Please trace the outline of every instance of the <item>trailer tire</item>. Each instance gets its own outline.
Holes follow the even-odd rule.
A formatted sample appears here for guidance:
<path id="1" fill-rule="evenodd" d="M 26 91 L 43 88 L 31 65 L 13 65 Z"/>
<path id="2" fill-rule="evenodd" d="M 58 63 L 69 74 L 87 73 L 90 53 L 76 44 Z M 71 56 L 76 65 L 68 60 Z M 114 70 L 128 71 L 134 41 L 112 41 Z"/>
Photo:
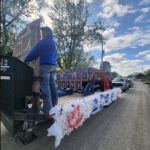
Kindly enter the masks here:
<path id="1" fill-rule="evenodd" d="M 122 90 L 125 92 L 126 92 L 126 89 Z"/>

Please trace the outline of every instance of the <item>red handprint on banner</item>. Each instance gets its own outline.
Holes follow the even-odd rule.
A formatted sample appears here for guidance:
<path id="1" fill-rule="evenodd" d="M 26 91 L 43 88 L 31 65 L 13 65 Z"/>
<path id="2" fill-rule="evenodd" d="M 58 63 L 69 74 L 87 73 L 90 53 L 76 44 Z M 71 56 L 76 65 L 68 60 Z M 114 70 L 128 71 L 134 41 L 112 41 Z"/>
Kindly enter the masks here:
<path id="1" fill-rule="evenodd" d="M 117 90 L 116 98 L 118 99 L 119 97 L 120 92 Z"/>
<path id="2" fill-rule="evenodd" d="M 71 128 L 73 128 L 79 124 L 83 118 L 83 114 L 81 114 L 79 106 L 76 107 L 75 106 L 73 111 L 72 111 L 70 116 L 67 116 L 67 124 L 68 122 L 67 128 L 73 129 Z"/>

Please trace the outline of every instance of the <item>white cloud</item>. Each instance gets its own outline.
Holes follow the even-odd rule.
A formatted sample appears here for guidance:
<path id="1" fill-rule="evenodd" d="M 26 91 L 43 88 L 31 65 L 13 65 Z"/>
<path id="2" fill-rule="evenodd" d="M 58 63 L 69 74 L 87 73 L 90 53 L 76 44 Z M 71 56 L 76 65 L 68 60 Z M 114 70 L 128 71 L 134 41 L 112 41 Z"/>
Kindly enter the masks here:
<path id="1" fill-rule="evenodd" d="M 135 27 L 137 26 L 130 28 L 127 29 L 130 30 L 139 30 L 141 28 L 139 27 Z"/>
<path id="2" fill-rule="evenodd" d="M 141 5 L 145 5 L 150 3 L 150 0 L 143 0 L 138 4 Z"/>
<path id="3" fill-rule="evenodd" d="M 134 13 L 138 10 L 135 10 L 131 7 L 133 6 L 125 5 L 118 4 L 119 2 L 119 0 L 104 0 L 101 6 L 102 10 L 102 12 L 100 12 L 96 15 L 98 16 L 106 18 L 109 18 L 114 17 L 112 16 L 116 14 L 118 17 L 121 17 L 128 13 Z"/>
<path id="4" fill-rule="evenodd" d="M 98 69 L 100 69 L 100 65 L 94 65 L 91 67 Z"/>
<path id="5" fill-rule="evenodd" d="M 145 7 L 147 8 L 143 8 L 142 7 L 141 12 L 146 13 L 150 11 L 150 7 Z"/>
<path id="6" fill-rule="evenodd" d="M 104 56 L 104 61 L 109 61 L 114 64 L 115 64 L 121 61 L 125 60 L 127 59 L 122 57 L 126 54 L 122 53 L 123 54 L 118 53 L 115 53 L 115 54 Z"/>
<path id="7" fill-rule="evenodd" d="M 145 15 L 143 14 L 139 16 L 135 19 L 135 22 L 142 22 L 142 19 L 144 19 Z"/>
<path id="8" fill-rule="evenodd" d="M 115 22 L 114 27 L 118 27 L 120 24 L 121 23 L 116 23 Z"/>
<path id="9" fill-rule="evenodd" d="M 92 0 L 86 0 L 88 4 L 89 3 L 92 3 L 94 1 Z"/>
<path id="10" fill-rule="evenodd" d="M 114 53 L 116 54 L 109 55 L 104 57 L 104 61 L 109 61 L 113 67 L 112 70 L 113 71 L 115 71 L 119 73 L 120 75 L 125 76 L 132 73 L 132 70 L 136 70 L 134 69 L 140 65 L 138 64 L 144 61 L 142 60 L 129 60 L 123 57 L 126 55 L 124 54 Z"/>
<path id="11" fill-rule="evenodd" d="M 129 48 L 137 48 L 137 46 L 132 46 Z"/>
<path id="12" fill-rule="evenodd" d="M 135 23 L 138 22 L 149 22 L 149 20 L 143 21 L 142 21 L 145 17 L 147 12 L 149 12 L 150 11 L 150 7 L 145 7 L 147 8 L 143 8 L 142 7 L 141 12 L 143 12 L 143 14 L 139 16 L 135 19 Z"/>
<path id="13" fill-rule="evenodd" d="M 150 60 L 150 54 L 148 54 L 145 56 L 146 60 Z"/>
<path id="14" fill-rule="evenodd" d="M 148 51 L 139 52 L 139 55 L 145 55 L 149 53 L 150 53 L 150 50 L 146 50 Z"/>
<path id="15" fill-rule="evenodd" d="M 98 59 L 96 60 L 100 62 L 101 60 L 102 59 Z"/>
<path id="16" fill-rule="evenodd" d="M 114 28 L 113 28 L 106 30 L 103 34 L 103 36 L 108 40 L 104 41 L 107 43 L 104 46 L 105 51 L 108 52 L 110 51 L 123 49 L 128 47 L 135 48 L 138 46 L 144 46 L 150 44 L 150 32 L 149 28 L 148 30 L 140 29 L 142 30 L 133 30 L 132 32 L 132 30 L 128 33 L 126 33 L 122 35 L 116 36 L 115 38 L 115 32 L 116 32 Z M 84 49 L 87 51 L 97 49 L 101 50 L 102 49 L 101 47 L 101 43 L 96 46 L 94 44 L 93 47 L 88 47 L 85 45 L 84 44 Z"/>
<path id="17" fill-rule="evenodd" d="M 106 44 L 105 47 L 107 52 L 114 50 L 117 50 L 122 49 L 128 47 L 132 45 L 131 43 L 135 40 L 137 39 L 138 33 L 134 32 L 136 33 L 131 34 L 121 35 L 117 37 L 114 37 L 114 34 L 110 39 L 109 38 L 107 42 L 106 40 Z"/>
<path id="18" fill-rule="evenodd" d="M 143 51 L 138 53 L 135 57 L 139 57 L 139 56 L 148 54 L 149 56 L 150 50 L 146 50 L 148 51 Z"/>
<path id="19" fill-rule="evenodd" d="M 150 65 L 137 65 L 139 66 L 135 67 L 134 71 L 135 69 L 135 72 L 142 72 L 147 71 L 145 70 L 150 69 Z M 143 71 L 142 70 L 143 67 Z"/>

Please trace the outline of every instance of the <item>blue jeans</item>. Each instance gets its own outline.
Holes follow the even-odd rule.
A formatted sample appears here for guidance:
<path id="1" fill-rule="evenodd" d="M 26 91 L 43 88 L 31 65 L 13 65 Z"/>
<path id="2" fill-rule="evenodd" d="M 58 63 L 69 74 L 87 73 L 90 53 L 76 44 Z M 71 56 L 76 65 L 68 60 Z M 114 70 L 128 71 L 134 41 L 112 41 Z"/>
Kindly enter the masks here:
<path id="1" fill-rule="evenodd" d="M 51 102 L 53 107 L 56 105 L 57 105 L 58 99 L 57 89 L 56 86 L 55 81 L 56 65 L 42 65 L 38 68 L 40 68 L 40 75 L 43 77 L 40 84 L 40 88 L 42 93 L 46 95 L 46 98 L 44 99 L 43 106 L 43 111 L 45 112 L 49 112 L 51 108 Z"/>

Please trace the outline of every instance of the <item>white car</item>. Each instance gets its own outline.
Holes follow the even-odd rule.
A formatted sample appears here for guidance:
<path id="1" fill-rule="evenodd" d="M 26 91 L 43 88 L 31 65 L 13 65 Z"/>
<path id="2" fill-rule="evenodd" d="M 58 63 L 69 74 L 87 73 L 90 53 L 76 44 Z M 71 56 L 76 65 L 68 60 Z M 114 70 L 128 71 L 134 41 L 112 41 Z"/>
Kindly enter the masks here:
<path id="1" fill-rule="evenodd" d="M 114 78 L 112 81 L 112 86 L 115 88 L 119 88 L 117 87 L 121 88 L 125 93 L 128 88 L 129 90 L 129 84 L 127 79 L 123 78 L 119 78 L 121 77 L 117 78 Z"/>

